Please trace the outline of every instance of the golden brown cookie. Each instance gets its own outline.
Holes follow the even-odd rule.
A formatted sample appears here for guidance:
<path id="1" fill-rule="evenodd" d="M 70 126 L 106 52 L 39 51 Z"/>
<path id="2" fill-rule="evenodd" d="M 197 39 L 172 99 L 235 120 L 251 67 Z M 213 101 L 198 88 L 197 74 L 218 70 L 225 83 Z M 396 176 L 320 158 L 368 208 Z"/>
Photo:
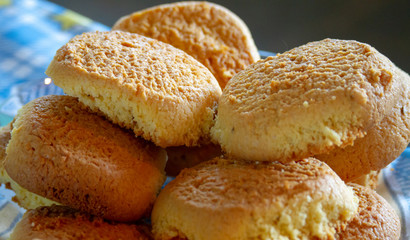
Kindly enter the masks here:
<path id="1" fill-rule="evenodd" d="M 7 125 L 0 128 L 0 185 L 3 184 L 9 189 L 15 192 L 15 196 L 11 199 L 15 202 L 21 207 L 27 209 L 33 209 L 39 206 L 49 206 L 53 204 L 59 204 L 56 202 L 50 200 L 28 191 L 19 185 L 9 177 L 4 167 L 4 163 L 6 158 L 6 148 L 9 141 L 11 137 L 12 123 Z"/>
<path id="2" fill-rule="evenodd" d="M 221 149 L 219 145 L 211 144 L 195 147 L 187 147 L 183 146 L 177 147 L 172 147 L 166 148 L 168 158 L 167 163 L 165 169 L 167 176 L 177 176 L 182 169 L 192 167 L 202 162 L 209 160 L 222 155 Z"/>
<path id="3" fill-rule="evenodd" d="M 268 162 L 256 164 L 252 162 L 237 161 L 230 159 L 215 158 L 189 169 L 185 169 L 161 191 L 155 203 L 151 217 L 153 232 L 155 239 L 195 239 L 199 240 L 228 239 L 326 239 L 335 234 L 336 229 L 356 214 L 358 201 L 351 189 L 324 163 L 312 158 L 286 164 Z"/>
<path id="4" fill-rule="evenodd" d="M 133 133 L 114 125 L 104 118 L 95 114 L 87 107 L 73 97 L 52 95 L 36 99 L 27 104 L 19 111 L 13 126 L 12 135 L 6 150 L 5 168 L 11 178 L 27 190 L 60 203 L 107 219 L 121 221 L 133 221 L 138 219 L 149 211 L 165 179 L 164 169 L 166 160 L 166 152 L 141 138 L 136 138 Z"/>
<path id="5" fill-rule="evenodd" d="M 348 184 L 352 186 L 355 193 L 359 198 L 359 208 L 358 213 L 352 220 L 348 222 L 345 229 L 338 232 L 335 236 L 335 240 L 349 240 L 366 239 L 373 240 L 380 239 L 399 240 L 400 236 L 401 226 L 399 218 L 389 203 L 374 191 L 370 189 L 354 184 Z"/>
<path id="6" fill-rule="evenodd" d="M 135 33 L 139 34 L 162 41 L 182 50 L 195 58 L 210 70 L 214 75 L 223 89 L 230 78 L 238 72 L 244 69 L 249 65 L 257 61 L 260 57 L 249 30 L 243 21 L 237 16 L 227 9 L 219 5 L 207 2 L 200 2 L 188 1 L 161 5 L 146 9 L 123 17 L 116 22 L 112 29 Z"/>
<path id="7" fill-rule="evenodd" d="M 141 225 L 107 222 L 100 218 L 92 216 L 88 214 L 77 211 L 64 206 L 54 206 L 48 207 L 41 207 L 26 212 L 21 220 L 16 226 L 11 235 L 10 240 L 36 239 L 49 240 L 63 239 L 66 240 L 77 240 L 81 239 L 94 240 L 104 239 L 105 240 L 116 240 L 120 239 L 135 240 L 147 240 L 151 239 L 144 231 L 146 227 Z"/>
<path id="8" fill-rule="evenodd" d="M 117 31 L 103 32 L 85 33 L 75 37 L 58 50 L 46 72 L 53 80 L 56 85 L 60 87 L 69 95 L 78 97 L 80 101 L 89 106 L 96 111 L 100 110 L 113 122 L 133 130 L 135 134 L 153 142 L 157 145 L 163 147 L 184 145 L 191 146 L 198 145 L 201 140 L 209 138 L 209 130 L 213 122 L 214 112 L 221 90 L 216 80 L 209 70 L 188 54 L 165 43 L 135 34 Z"/>
<path id="9" fill-rule="evenodd" d="M 408 74 L 398 69 L 396 75 L 401 75 L 404 82 L 403 86 L 398 93 L 399 101 L 393 109 L 379 124 L 368 130 L 367 135 L 362 138 L 356 139 L 351 146 L 347 146 L 344 148 L 337 148 L 327 153 L 315 156 L 317 158 L 325 162 L 345 181 L 353 181 L 373 171 L 378 171 L 385 167 L 399 156 L 406 148 L 410 140 L 410 78 Z"/>
<path id="10" fill-rule="evenodd" d="M 257 161 L 280 161 L 285 162 L 330 151 L 337 146 L 342 147 L 352 143 L 356 138 L 364 136 L 368 130 L 389 114 L 399 98 L 397 94 L 402 84 L 401 75 L 397 74 L 397 67 L 370 45 L 354 41 L 326 39 L 321 41 L 309 43 L 273 57 L 261 60 L 236 75 L 228 82 L 219 102 L 216 123 L 212 130 L 213 139 L 221 144 L 223 150 L 235 158 Z"/>

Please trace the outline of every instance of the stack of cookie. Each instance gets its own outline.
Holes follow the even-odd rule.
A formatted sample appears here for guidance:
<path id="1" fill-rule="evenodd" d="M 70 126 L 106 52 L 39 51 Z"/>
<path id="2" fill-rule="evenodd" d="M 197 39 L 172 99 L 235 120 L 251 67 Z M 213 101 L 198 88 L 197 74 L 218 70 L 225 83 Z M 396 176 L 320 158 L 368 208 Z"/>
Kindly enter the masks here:
<path id="1" fill-rule="evenodd" d="M 156 239 L 378 239 L 399 239 L 400 225 L 398 218 L 387 202 L 370 189 L 347 182 L 361 178 L 374 171 L 378 171 L 400 155 L 410 141 L 409 116 L 408 112 L 410 77 L 369 45 L 353 41 L 326 39 L 322 41 L 309 43 L 273 57 L 261 60 L 235 75 L 225 87 L 219 101 L 215 123 L 211 131 L 212 140 L 220 144 L 225 155 L 181 172 L 160 194 L 155 204 L 152 215 L 153 232 Z M 380 147 L 384 140 L 385 147 Z"/>
<path id="2" fill-rule="evenodd" d="M 10 239 L 65 239 L 96 238 L 121 239 L 398 239 L 400 234 L 400 220 L 387 202 L 371 189 L 350 183 L 384 167 L 402 152 L 410 139 L 408 104 L 410 77 L 369 45 L 358 42 L 328 39 L 308 44 L 260 61 L 248 29 L 240 19 L 223 7 L 205 2 L 186 2 L 159 6 L 124 17 L 117 22 L 111 32 L 85 33 L 75 37 L 58 50 L 46 72 L 68 96 L 47 96 L 32 101 L 21 109 L 13 122 L 1 130 L 0 139 L 4 150 L 0 164 L 1 181 L 15 190 L 17 201 L 25 208 L 47 205 L 27 212 Z M 161 190 L 166 174 L 178 176 Z M 145 217 L 151 217 L 152 229 L 139 221 Z M 179 171 L 185 166 L 191 166 L 201 161 L 198 165 Z"/>
<path id="3" fill-rule="evenodd" d="M 59 50 L 47 71 L 57 85 L 61 86 L 69 96 L 48 96 L 37 99 L 24 106 L 10 125 L 3 128 L 1 136 L 2 142 L 0 167 L 1 181 L 16 192 L 14 200 L 27 210 L 40 206 L 52 206 L 30 211 L 16 229 L 11 239 L 30 237 L 44 238 L 51 235 L 59 236 L 70 235 L 78 226 L 87 226 L 88 231 L 81 231 L 80 235 L 87 238 L 96 231 L 90 229 L 100 225 L 99 231 L 119 233 L 114 229 L 124 229 L 126 225 L 117 222 L 133 223 L 149 216 L 156 197 L 165 179 L 164 169 L 167 155 L 163 148 L 168 147 L 179 156 L 186 152 L 176 153 L 188 146 L 193 146 L 194 152 L 204 152 L 208 149 L 214 149 L 212 156 L 220 154 L 220 146 L 210 144 L 209 130 L 213 124 L 214 113 L 221 91 L 218 81 L 208 68 L 186 53 L 168 44 L 136 34 L 112 31 L 108 32 L 86 33 L 73 39 Z M 190 3 L 174 5 L 188 14 L 195 15 L 199 12 L 210 15 L 198 20 L 196 28 L 206 28 L 208 24 L 227 28 L 238 37 L 238 44 L 244 39 L 246 50 L 230 43 L 231 39 L 226 36 L 224 41 L 220 41 L 218 32 L 197 32 L 208 39 L 215 38 L 213 49 L 206 47 L 212 54 L 202 61 L 212 62 L 221 57 L 228 67 L 224 70 L 220 69 L 224 79 L 259 59 L 258 53 L 249 32 L 241 20 L 223 7 L 206 3 Z M 132 233 L 136 239 L 150 237 L 145 233 L 136 235 L 136 224 L 131 224 L 128 233 Z M 211 20 L 219 14 L 226 23 L 221 24 L 220 19 Z M 195 37 L 193 44 L 201 44 L 202 40 Z M 125 234 L 107 238 L 128 238 Z M 64 205 L 77 210 L 70 210 L 55 204 Z M 224 57 L 227 52 L 232 53 L 228 58 Z M 56 229 L 56 223 L 63 231 Z"/>
<path id="4" fill-rule="evenodd" d="M 223 90 L 230 78 L 251 64 L 261 59 L 249 30 L 243 21 L 229 10 L 219 5 L 207 2 L 180 2 L 161 5 L 133 13 L 118 20 L 111 29 L 128 32 L 135 33 L 162 41 L 182 50 L 192 56 L 210 70 Z M 191 147 L 180 146 L 167 148 L 168 160 L 166 167 L 167 175 L 176 176 L 184 168 L 191 167 L 199 163 L 218 156 L 222 153 L 219 144 L 202 143 L 201 146 Z"/>

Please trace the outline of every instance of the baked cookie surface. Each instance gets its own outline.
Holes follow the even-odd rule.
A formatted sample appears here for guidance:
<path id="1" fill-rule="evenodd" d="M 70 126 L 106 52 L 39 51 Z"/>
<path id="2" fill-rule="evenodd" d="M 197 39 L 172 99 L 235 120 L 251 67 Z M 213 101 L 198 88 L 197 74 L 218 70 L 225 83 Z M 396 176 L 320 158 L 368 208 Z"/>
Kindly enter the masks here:
<path id="1" fill-rule="evenodd" d="M 223 89 L 229 79 L 238 72 L 244 69 L 249 65 L 257 61 L 260 57 L 249 30 L 243 21 L 233 13 L 227 9 L 219 5 L 207 2 L 202 2 L 188 1 L 161 5 L 157 6 L 133 13 L 118 20 L 115 24 L 112 29 L 135 33 L 150 37 L 172 45 L 184 51 L 206 66 L 214 75 Z"/>
<path id="2" fill-rule="evenodd" d="M 10 178 L 5 169 L 6 152 L 6 148 L 11 137 L 12 126 L 12 122 L 7 125 L 0 128 L 0 185 L 3 184 L 9 189 L 15 192 L 15 196 L 11 199 L 15 202 L 21 207 L 25 209 L 32 209 L 36 208 L 40 206 L 49 206 L 53 204 L 58 204 L 57 202 L 50 200 L 28 191 L 15 182 L 14 180 Z"/>
<path id="3" fill-rule="evenodd" d="M 298 47 L 282 54 L 259 61 L 233 77 L 224 90 L 218 106 L 216 123 L 211 132 L 214 140 L 219 143 L 227 154 L 244 160 L 265 161 L 288 161 L 326 152 L 338 146 L 342 147 L 352 143 L 356 138 L 364 136 L 368 130 L 389 114 L 399 98 L 398 94 L 402 83 L 400 75 L 396 74 L 396 67 L 384 56 L 372 47 L 366 44 L 353 41 L 327 39 Z"/>
<path id="4" fill-rule="evenodd" d="M 401 226 L 399 218 L 393 209 L 385 199 L 372 190 L 355 184 L 347 184 L 352 187 L 359 199 L 359 210 L 355 217 L 347 224 L 345 229 L 340 231 L 335 235 L 335 239 L 340 240 L 372 239 L 383 239 L 396 240 L 400 239 L 400 234 Z"/>
<path id="5" fill-rule="evenodd" d="M 355 215 L 357 208 L 357 199 L 350 188 L 346 186 L 334 172 L 324 163 L 312 158 L 286 164 L 274 163 L 256 164 L 252 162 L 235 161 L 231 159 L 216 158 L 183 171 L 162 190 L 154 206 L 151 218 L 154 235 L 156 239 L 267 239 L 324 239 L 335 234 L 336 228 Z"/>
<path id="6" fill-rule="evenodd" d="M 5 168 L 10 177 L 21 186 L 31 192 L 60 203 L 107 219 L 121 221 L 133 221 L 138 219 L 149 211 L 165 179 L 164 171 L 166 160 L 166 155 L 165 151 L 140 138 L 136 138 L 133 133 L 114 125 L 103 117 L 94 113 L 74 97 L 50 95 L 33 100 L 24 106 L 17 114 L 10 140 L 6 150 Z"/>
<path id="7" fill-rule="evenodd" d="M 163 147 L 185 145 L 189 146 L 198 145 L 202 138 L 209 138 L 209 129 L 213 123 L 214 112 L 221 90 L 214 76 L 199 62 L 184 52 L 165 43 L 135 34 L 117 31 L 103 32 L 85 33 L 75 37 L 58 50 L 46 72 L 53 80 L 56 85 L 60 87 L 69 95 L 76 97 L 94 110 L 103 112 L 112 122 L 133 130 L 135 134 L 153 142 L 157 145 Z"/>
<path id="8" fill-rule="evenodd" d="M 317 155 L 314 157 L 325 162 L 345 181 L 353 181 L 373 171 L 379 171 L 385 167 L 399 156 L 406 148 L 410 141 L 410 78 L 408 74 L 398 69 L 397 74 L 402 76 L 403 85 L 398 94 L 399 100 L 392 110 L 382 121 L 371 128 L 363 138 L 359 138 L 354 141 L 352 145 L 347 146 L 343 148 L 336 148 L 328 153 Z"/>
<path id="9" fill-rule="evenodd" d="M 22 220 L 17 224 L 10 237 L 10 240 L 31 239 L 53 240 L 57 239 L 74 240 L 83 239 L 96 240 L 100 239 L 107 240 L 127 239 L 132 240 L 150 240 L 149 235 L 145 234 L 144 226 L 140 225 L 108 222 L 98 217 L 92 216 L 88 214 L 77 211 L 64 206 L 56 206 L 55 205 L 48 207 L 40 207 L 29 211 L 24 214 Z"/>

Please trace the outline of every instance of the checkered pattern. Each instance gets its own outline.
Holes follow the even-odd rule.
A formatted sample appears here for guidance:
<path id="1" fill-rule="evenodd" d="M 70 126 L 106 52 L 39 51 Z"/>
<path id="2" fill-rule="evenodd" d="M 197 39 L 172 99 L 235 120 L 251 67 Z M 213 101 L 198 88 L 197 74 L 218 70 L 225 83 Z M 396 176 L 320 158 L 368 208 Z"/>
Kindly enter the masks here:
<path id="1" fill-rule="evenodd" d="M 62 94 L 62 90 L 52 84 L 44 85 L 45 70 L 56 50 L 74 36 L 83 32 L 99 30 L 109 30 L 106 26 L 90 21 L 85 21 L 85 25 L 72 24 L 64 25 L 56 20 L 55 16 L 59 16 L 65 12 L 64 8 L 42 0 L 11 0 L 11 5 L 4 6 L 5 0 L 0 0 L 0 126 L 10 121 L 22 105 L 37 97 L 50 94 Z M 403 229 L 402 240 L 410 239 L 409 231 L 410 227 L 410 150 L 409 147 L 399 158 L 383 171 L 383 180 L 379 189 L 387 189 L 381 194 L 393 204 L 397 206 L 401 214 Z M 25 211 L 10 201 L 13 193 L 2 186 L 0 190 L 0 240 L 6 240 L 10 233 Z M 261 51 L 262 56 L 270 53 Z M 173 179 L 168 178 L 167 182 Z"/>
<path id="2" fill-rule="evenodd" d="M 74 23 L 68 26 L 62 26 L 63 22 L 57 20 L 59 16 L 63 16 L 68 11 L 60 6 L 41 0 L 0 0 L 0 125 L 3 125 L 10 121 L 12 117 L 21 106 L 31 100 L 39 96 L 50 94 L 62 94 L 62 90 L 52 84 L 46 86 L 42 80 L 46 78 L 45 71 L 49 63 L 57 50 L 74 36 L 84 32 L 100 30 L 101 31 L 110 30 L 106 26 L 90 20 L 75 24 L 78 19 L 74 19 L 69 23 Z M 9 200 L 14 195 L 12 191 L 8 190 L 1 186 L 0 189 L 0 240 L 7 239 L 15 225 L 22 216 L 25 211 Z M 68 21 L 72 14 L 67 14 Z"/>
<path id="3" fill-rule="evenodd" d="M 44 73 L 46 68 L 54 55 L 57 49 L 63 45 L 75 35 L 88 31 L 105 30 L 109 30 L 105 25 L 90 21 L 86 26 L 80 25 L 76 25 L 64 31 L 62 29 L 62 24 L 54 19 L 59 15 L 63 14 L 67 10 L 52 3 L 39 0 L 14 0 L 8 5 L 0 5 L 0 21 L 1 25 L 0 30 L 0 102 L 9 97 L 11 86 L 22 83 L 28 82 L 37 81 L 46 77 Z"/>
<path id="4" fill-rule="evenodd" d="M 391 194 L 394 199 L 398 204 L 399 210 L 401 212 L 402 224 L 402 240 L 410 240 L 410 173 L 410 147 L 408 147 L 402 154 L 401 156 L 392 163 L 391 163 L 389 167 L 383 170 L 384 181 L 389 189 Z"/>

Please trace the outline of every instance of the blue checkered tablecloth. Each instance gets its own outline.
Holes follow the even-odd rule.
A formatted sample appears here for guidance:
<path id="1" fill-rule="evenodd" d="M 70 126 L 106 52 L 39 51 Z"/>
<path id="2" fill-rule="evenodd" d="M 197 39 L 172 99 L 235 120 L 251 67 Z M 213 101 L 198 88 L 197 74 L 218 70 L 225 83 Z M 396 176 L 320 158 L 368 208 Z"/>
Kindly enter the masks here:
<path id="1" fill-rule="evenodd" d="M 56 50 L 76 35 L 87 31 L 108 30 L 109 28 L 55 4 L 41 0 L 0 0 L 0 125 L 4 125 L 10 121 L 22 105 L 39 96 L 50 94 L 63 94 L 62 90 L 54 85 L 44 83 L 47 77 L 44 73 Z M 402 155 L 383 171 L 379 187 L 377 191 L 388 200 L 400 215 L 403 228 L 402 239 L 409 240 L 410 218 L 410 147 Z M 11 201 L 13 193 L 2 186 L 0 190 L 0 240 L 7 239 L 11 231 L 25 211 Z"/>
<path id="2" fill-rule="evenodd" d="M 33 81 L 37 81 L 46 77 L 44 73 L 46 67 L 54 55 L 56 50 L 62 46 L 75 35 L 79 34 L 86 31 L 108 30 L 108 27 L 88 19 L 62 7 L 49 2 L 38 0 L 0 0 L 0 102 L 9 97 L 11 87 L 17 84 Z"/>
<path id="3" fill-rule="evenodd" d="M 44 85 L 45 70 L 57 50 L 75 35 L 85 32 L 98 30 L 102 31 L 109 30 L 108 27 L 87 18 L 50 2 L 39 0 L 0 0 L 0 126 L 4 125 L 10 121 L 22 105 L 39 96 L 50 94 L 63 94 L 62 90 L 52 84 Z M 10 200 L 14 193 L 0 186 L 0 240 L 7 239 L 12 230 L 21 217 L 24 211 Z"/>

